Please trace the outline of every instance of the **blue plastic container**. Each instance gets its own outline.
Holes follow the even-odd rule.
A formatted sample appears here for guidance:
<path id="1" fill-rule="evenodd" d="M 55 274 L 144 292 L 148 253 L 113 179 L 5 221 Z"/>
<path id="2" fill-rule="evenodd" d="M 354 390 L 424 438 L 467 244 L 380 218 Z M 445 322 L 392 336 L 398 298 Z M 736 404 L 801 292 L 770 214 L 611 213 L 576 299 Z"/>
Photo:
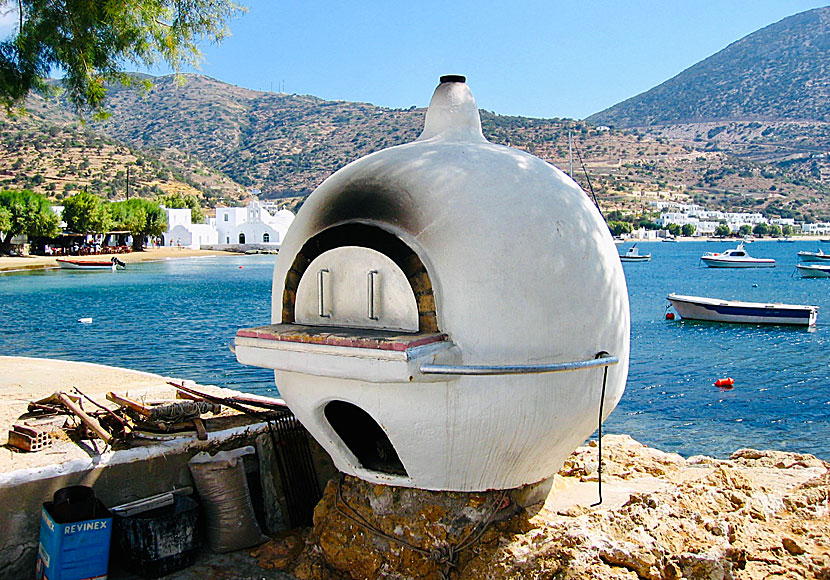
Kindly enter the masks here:
<path id="1" fill-rule="evenodd" d="M 37 580 L 102 580 L 107 578 L 112 526 L 112 517 L 108 509 L 91 493 L 91 489 L 77 486 L 60 490 L 55 495 L 56 501 L 44 503 L 42 509 L 36 576 Z"/>

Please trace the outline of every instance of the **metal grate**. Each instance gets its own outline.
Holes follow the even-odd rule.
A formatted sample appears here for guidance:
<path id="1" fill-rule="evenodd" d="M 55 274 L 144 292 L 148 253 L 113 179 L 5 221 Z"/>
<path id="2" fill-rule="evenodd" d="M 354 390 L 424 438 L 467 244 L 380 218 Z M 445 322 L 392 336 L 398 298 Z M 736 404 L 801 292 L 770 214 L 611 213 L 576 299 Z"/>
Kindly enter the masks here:
<path id="1" fill-rule="evenodd" d="M 269 420 L 269 427 L 288 512 L 289 521 L 292 527 L 309 526 L 313 524 L 313 511 L 322 496 L 310 450 L 307 431 L 291 412 L 287 410 L 280 413 L 276 418 Z"/>

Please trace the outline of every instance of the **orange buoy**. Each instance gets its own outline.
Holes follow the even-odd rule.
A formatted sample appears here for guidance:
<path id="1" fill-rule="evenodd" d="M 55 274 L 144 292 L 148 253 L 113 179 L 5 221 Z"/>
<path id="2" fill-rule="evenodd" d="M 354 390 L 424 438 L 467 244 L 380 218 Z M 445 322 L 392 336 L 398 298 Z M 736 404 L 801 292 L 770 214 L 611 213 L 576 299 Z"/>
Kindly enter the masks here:
<path id="1" fill-rule="evenodd" d="M 734 380 L 731 378 L 723 378 L 715 381 L 714 386 L 721 388 L 731 389 L 734 385 Z"/>
<path id="2" fill-rule="evenodd" d="M 671 312 L 667 312 L 665 316 L 666 319 L 669 320 L 674 320 L 675 318 L 675 314 Z"/>
<path id="3" fill-rule="evenodd" d="M 241 265 L 237 267 L 240 269 L 243 269 L 243 266 Z"/>

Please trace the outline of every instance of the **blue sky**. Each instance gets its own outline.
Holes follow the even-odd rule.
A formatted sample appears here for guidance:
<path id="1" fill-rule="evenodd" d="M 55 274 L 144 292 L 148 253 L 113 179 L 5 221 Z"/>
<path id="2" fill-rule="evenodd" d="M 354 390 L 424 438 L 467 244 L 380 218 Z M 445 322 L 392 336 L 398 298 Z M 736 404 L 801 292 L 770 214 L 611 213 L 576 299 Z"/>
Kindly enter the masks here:
<path id="1" fill-rule="evenodd" d="M 582 118 L 651 88 L 750 33 L 798 12 L 828 5 L 828 1 L 790 0 L 725 0 L 667 1 L 649 0 L 564 2 L 560 0 L 509 2 L 490 0 L 427 0 L 418 2 L 303 0 L 240 0 L 250 11 L 230 23 L 233 35 L 218 46 L 206 46 L 202 73 L 246 88 L 312 95 L 331 100 L 363 101 L 386 107 L 426 106 L 441 74 L 465 74 L 480 107 L 505 115 Z M 170 71 L 155 69 L 151 73 L 162 74 Z"/>

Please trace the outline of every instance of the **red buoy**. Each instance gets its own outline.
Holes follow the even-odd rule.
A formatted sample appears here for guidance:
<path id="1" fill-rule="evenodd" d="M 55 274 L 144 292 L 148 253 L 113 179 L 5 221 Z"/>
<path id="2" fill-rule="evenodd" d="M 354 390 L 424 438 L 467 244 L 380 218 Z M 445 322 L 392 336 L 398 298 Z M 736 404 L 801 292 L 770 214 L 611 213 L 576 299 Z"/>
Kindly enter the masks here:
<path id="1" fill-rule="evenodd" d="M 734 380 L 731 378 L 723 378 L 715 381 L 714 386 L 721 388 L 729 389 L 733 388 L 734 384 Z"/>
<path id="2" fill-rule="evenodd" d="M 671 312 L 667 312 L 665 316 L 666 319 L 669 320 L 674 320 L 675 318 L 675 314 Z"/>

